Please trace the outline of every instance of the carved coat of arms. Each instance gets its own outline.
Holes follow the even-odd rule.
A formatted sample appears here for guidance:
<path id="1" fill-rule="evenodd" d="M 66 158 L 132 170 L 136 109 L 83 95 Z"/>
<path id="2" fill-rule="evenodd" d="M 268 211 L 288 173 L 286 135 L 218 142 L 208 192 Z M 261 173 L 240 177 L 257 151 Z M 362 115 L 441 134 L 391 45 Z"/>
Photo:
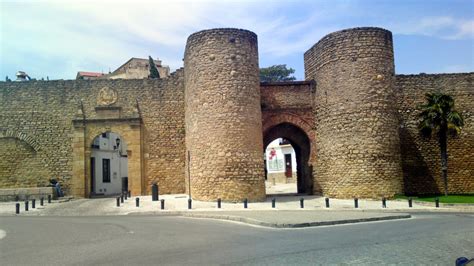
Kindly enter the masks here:
<path id="1" fill-rule="evenodd" d="M 105 106 L 111 105 L 117 101 L 118 95 L 116 91 L 108 87 L 103 87 L 99 92 L 97 100 L 98 105 Z"/>

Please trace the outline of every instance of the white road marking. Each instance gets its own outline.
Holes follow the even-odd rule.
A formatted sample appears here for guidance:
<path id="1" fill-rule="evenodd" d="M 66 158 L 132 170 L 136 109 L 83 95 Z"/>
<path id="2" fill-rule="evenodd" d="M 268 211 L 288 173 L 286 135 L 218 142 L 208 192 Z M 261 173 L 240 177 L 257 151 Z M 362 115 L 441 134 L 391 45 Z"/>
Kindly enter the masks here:
<path id="1" fill-rule="evenodd" d="M 6 235 L 6 231 L 0 229 L 0 239 L 3 239 Z"/>

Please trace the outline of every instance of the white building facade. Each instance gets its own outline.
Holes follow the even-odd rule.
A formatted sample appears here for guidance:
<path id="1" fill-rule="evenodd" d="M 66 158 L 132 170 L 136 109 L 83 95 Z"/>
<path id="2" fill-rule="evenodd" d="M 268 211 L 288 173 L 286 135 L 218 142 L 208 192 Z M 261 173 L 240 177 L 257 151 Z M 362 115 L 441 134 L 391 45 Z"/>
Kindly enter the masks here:
<path id="1" fill-rule="evenodd" d="M 268 145 L 265 152 L 266 170 L 266 180 L 272 182 L 273 184 L 280 183 L 296 183 L 297 179 L 297 168 L 295 152 L 293 148 L 290 143 L 280 137 L 279 139 L 276 139 Z"/>
<path id="2" fill-rule="evenodd" d="M 106 195 L 114 195 L 119 194 L 123 191 L 128 190 L 128 165 L 127 148 L 126 144 L 119 135 L 111 132 L 105 132 L 95 138 L 92 145 L 91 164 L 91 195 L 95 196 Z"/>

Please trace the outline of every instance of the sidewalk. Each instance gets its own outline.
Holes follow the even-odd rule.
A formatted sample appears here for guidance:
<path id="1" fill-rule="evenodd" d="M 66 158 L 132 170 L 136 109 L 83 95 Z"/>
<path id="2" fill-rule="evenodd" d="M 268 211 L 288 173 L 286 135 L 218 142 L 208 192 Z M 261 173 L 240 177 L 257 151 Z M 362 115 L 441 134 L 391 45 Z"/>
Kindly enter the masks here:
<path id="1" fill-rule="evenodd" d="M 264 226 L 284 228 L 327 225 L 395 219 L 410 218 L 409 212 L 445 212 L 454 211 L 469 212 L 474 213 L 474 206 L 443 206 L 437 208 L 414 202 L 412 208 L 408 207 L 407 201 L 397 200 L 387 200 L 387 208 L 382 208 L 382 201 L 358 200 L 359 208 L 354 208 L 354 200 L 344 200 L 330 199 L 330 208 L 325 207 L 325 198 L 317 196 L 275 196 L 276 202 L 276 207 L 272 208 L 272 196 L 267 198 L 266 202 L 249 202 L 246 210 L 243 203 L 232 203 L 222 202 L 221 209 L 217 208 L 217 202 L 192 201 L 192 209 L 188 210 L 188 196 L 183 194 L 174 195 L 160 195 L 160 200 L 165 199 L 165 209 L 161 211 L 161 201 L 152 201 L 150 196 L 132 197 L 122 203 L 120 207 L 116 207 L 116 198 L 84 199 L 76 199 L 66 202 L 54 202 L 41 207 L 37 201 L 35 210 L 31 208 L 28 212 L 24 211 L 24 203 L 21 201 L 21 212 L 19 216 L 95 216 L 118 215 L 167 215 L 230 220 Z M 0 216 L 15 216 L 15 202 L 0 203 Z M 300 208 L 300 198 L 304 198 L 304 208 Z M 139 198 L 140 206 L 136 208 L 136 198 Z"/>

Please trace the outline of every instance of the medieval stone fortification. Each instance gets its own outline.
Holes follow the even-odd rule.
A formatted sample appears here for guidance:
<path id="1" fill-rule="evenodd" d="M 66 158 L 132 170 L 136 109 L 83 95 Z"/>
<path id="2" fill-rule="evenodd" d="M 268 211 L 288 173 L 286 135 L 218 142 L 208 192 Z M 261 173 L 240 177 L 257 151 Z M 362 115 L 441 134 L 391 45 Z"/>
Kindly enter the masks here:
<path id="1" fill-rule="evenodd" d="M 265 198 L 263 150 L 272 140 L 279 137 L 287 138 L 296 150 L 298 192 L 342 198 L 361 197 L 388 197 L 402 193 L 415 194 L 438 193 L 442 188 L 439 153 L 436 140 L 422 140 L 417 129 L 417 106 L 424 102 L 424 93 L 438 91 L 453 95 L 457 108 L 465 117 L 465 126 L 460 136 L 449 141 L 449 192 L 454 193 L 474 193 L 474 100 L 473 73 L 421 75 L 395 75 L 392 35 L 389 31 L 378 28 L 355 28 L 329 34 L 307 51 L 304 57 L 306 81 L 271 83 L 259 83 L 257 36 L 252 32 L 236 29 L 216 29 L 197 32 L 188 38 L 184 59 L 184 69 L 179 69 L 167 79 L 34 81 L 0 83 L 0 188 L 45 186 L 51 177 L 59 178 L 67 193 L 87 198 L 91 191 L 91 146 L 94 138 L 104 132 L 116 132 L 126 141 L 128 160 L 128 186 L 134 195 L 149 194 L 151 184 L 157 182 L 162 193 L 191 193 L 193 198 L 201 200 L 261 200 Z"/>

